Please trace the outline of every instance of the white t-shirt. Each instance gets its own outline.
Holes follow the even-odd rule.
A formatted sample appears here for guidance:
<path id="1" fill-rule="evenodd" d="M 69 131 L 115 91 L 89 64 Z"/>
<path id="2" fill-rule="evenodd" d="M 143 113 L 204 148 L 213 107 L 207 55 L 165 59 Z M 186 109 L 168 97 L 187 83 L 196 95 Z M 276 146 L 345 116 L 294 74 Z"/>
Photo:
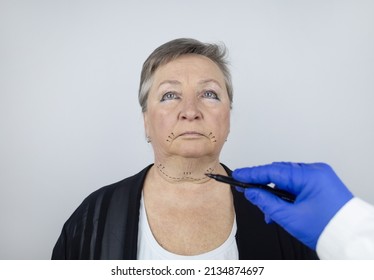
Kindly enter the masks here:
<path id="1" fill-rule="evenodd" d="M 138 235 L 138 254 L 137 259 L 142 260 L 157 260 L 155 259 L 164 260 L 212 260 L 225 259 L 238 260 L 238 251 L 235 237 L 237 229 L 236 219 L 234 219 L 232 230 L 228 238 L 222 245 L 215 249 L 206 253 L 198 255 L 190 256 L 177 255 L 166 250 L 160 246 L 154 237 L 151 231 L 147 218 L 146 211 L 144 203 L 143 195 L 142 195 L 140 203 L 139 230 Z"/>
<path id="2" fill-rule="evenodd" d="M 320 259 L 367 259 L 374 260 L 374 207 L 371 205 L 358 198 L 353 198 L 341 208 L 326 226 L 318 240 L 316 250 Z"/>

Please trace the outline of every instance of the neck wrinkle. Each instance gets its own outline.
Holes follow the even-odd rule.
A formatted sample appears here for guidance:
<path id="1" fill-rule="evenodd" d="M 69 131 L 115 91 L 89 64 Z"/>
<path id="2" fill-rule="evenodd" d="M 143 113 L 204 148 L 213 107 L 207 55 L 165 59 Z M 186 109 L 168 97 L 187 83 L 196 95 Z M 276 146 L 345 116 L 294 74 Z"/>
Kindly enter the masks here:
<path id="1" fill-rule="evenodd" d="M 207 162 L 205 162 L 201 159 L 197 159 L 192 161 L 186 161 L 182 162 L 180 161 L 170 160 L 166 163 L 158 161 L 155 161 L 155 171 L 156 175 L 169 183 L 192 183 L 199 184 L 207 182 L 211 178 L 208 178 L 204 173 L 212 173 L 216 172 L 222 168 L 218 160 Z"/>

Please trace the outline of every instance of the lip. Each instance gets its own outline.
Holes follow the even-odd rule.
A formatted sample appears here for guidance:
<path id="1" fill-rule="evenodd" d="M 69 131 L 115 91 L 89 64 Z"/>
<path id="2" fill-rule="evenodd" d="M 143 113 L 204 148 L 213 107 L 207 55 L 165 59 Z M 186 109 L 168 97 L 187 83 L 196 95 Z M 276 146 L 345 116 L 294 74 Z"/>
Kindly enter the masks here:
<path id="1" fill-rule="evenodd" d="M 196 131 L 186 131 L 184 132 L 180 134 L 179 133 L 179 137 L 189 137 L 194 138 L 203 136 L 205 135 L 201 133 Z"/>

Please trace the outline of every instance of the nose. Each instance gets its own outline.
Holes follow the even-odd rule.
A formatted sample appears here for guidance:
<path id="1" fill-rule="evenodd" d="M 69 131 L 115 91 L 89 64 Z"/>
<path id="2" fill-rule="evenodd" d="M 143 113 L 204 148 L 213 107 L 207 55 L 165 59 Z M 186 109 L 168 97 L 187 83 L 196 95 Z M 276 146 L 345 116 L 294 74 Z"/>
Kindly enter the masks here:
<path id="1" fill-rule="evenodd" d="M 199 108 L 197 100 L 194 98 L 187 98 L 182 101 L 182 107 L 179 116 L 180 119 L 191 121 L 193 120 L 197 120 L 202 118 L 202 114 Z"/>

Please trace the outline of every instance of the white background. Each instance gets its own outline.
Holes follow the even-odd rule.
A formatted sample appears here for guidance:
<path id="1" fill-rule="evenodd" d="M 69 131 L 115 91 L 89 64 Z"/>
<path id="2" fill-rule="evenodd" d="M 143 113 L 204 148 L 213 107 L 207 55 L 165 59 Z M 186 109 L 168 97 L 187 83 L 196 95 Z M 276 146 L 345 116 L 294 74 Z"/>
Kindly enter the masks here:
<path id="1" fill-rule="evenodd" d="M 341 1 L 260 0 L 256 1 L 191 0 L 187 1 L 144 1 L 23 0 L 0 0 L 0 259 L 48 259 L 64 222 L 87 195 L 98 188 L 134 174 L 153 161 L 153 153 L 144 136 L 141 110 L 136 99 L 142 63 L 155 48 L 168 41 L 180 37 L 191 37 L 206 42 L 224 42 L 229 50 L 234 86 L 234 103 L 232 114 L 231 133 L 222 153 L 221 161 L 233 168 L 269 163 L 273 161 L 326 162 L 332 165 L 338 174 L 357 196 L 374 204 L 374 188 L 371 177 L 374 166 L 374 108 L 374 2 L 361 0 Z"/>

